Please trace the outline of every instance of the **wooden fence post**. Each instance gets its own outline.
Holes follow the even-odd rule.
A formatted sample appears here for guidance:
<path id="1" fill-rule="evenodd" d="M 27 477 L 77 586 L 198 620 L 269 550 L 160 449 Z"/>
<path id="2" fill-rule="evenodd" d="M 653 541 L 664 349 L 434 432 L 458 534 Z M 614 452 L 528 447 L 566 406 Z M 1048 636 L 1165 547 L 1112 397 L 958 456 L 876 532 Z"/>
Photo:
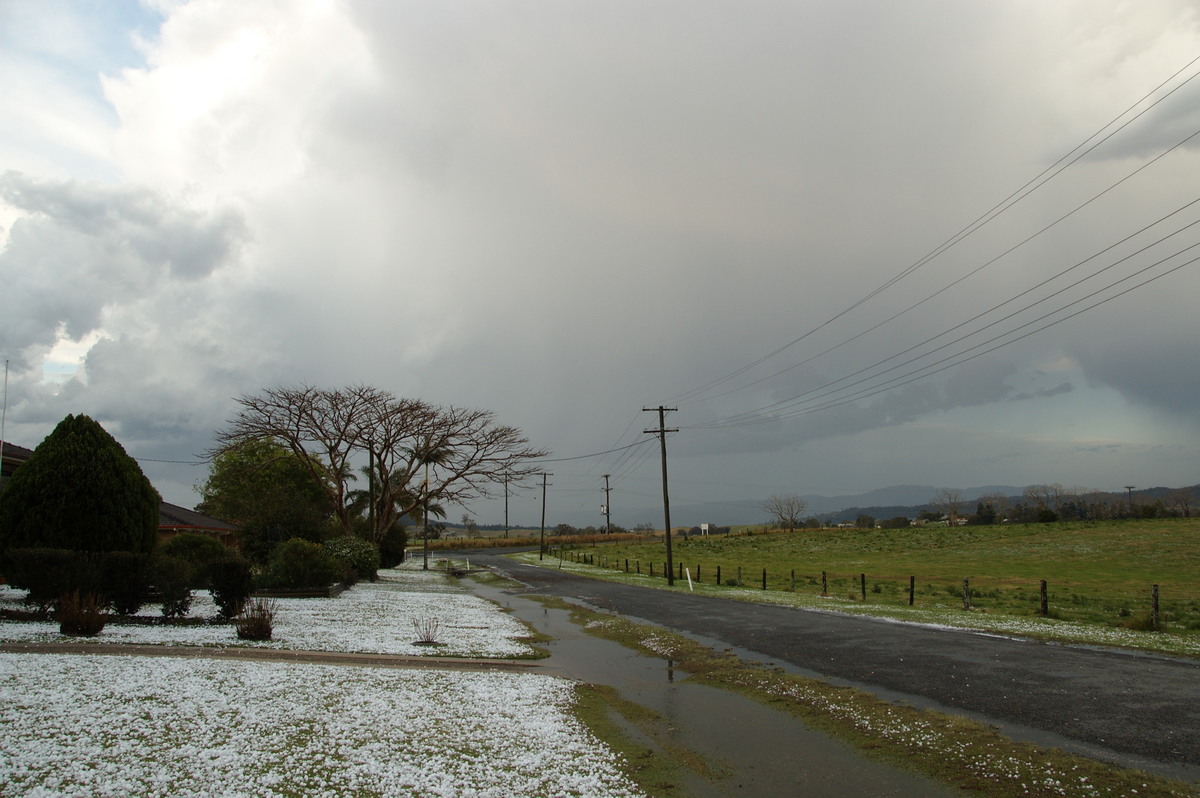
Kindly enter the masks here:
<path id="1" fill-rule="evenodd" d="M 796 570 L 792 569 L 790 579 L 790 588 L 791 592 L 795 593 L 795 571 Z"/>
<path id="2" fill-rule="evenodd" d="M 827 572 L 822 570 L 822 591 L 821 596 L 828 596 L 827 583 Z"/>
<path id="3" fill-rule="evenodd" d="M 860 573 L 860 591 L 862 600 L 865 602 L 866 598 L 866 582 L 865 573 Z"/>
<path id="4" fill-rule="evenodd" d="M 763 567 L 762 574 L 762 590 L 766 591 L 767 587 L 767 569 Z"/>
<path id="5" fill-rule="evenodd" d="M 1152 588 L 1152 605 L 1151 624 L 1153 630 L 1158 631 L 1160 627 L 1159 584 L 1154 584 Z"/>
<path id="6" fill-rule="evenodd" d="M 915 590 L 915 575 L 910 575 L 909 590 L 908 602 L 909 606 L 914 606 Z"/>
<path id="7" fill-rule="evenodd" d="M 1047 581 L 1043 579 L 1040 582 L 1040 600 L 1039 609 L 1042 616 L 1048 616 L 1048 600 Z"/>
<path id="8" fill-rule="evenodd" d="M 721 585 L 721 567 L 719 564 L 716 568 L 716 585 L 719 586 Z"/>

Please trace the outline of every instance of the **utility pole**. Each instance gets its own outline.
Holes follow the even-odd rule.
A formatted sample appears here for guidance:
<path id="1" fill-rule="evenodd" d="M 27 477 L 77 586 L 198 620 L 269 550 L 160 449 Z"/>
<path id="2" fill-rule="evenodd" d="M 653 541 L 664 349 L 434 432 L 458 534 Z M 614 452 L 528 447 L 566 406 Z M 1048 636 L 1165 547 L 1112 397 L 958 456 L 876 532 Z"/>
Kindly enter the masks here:
<path id="1" fill-rule="evenodd" d="M 609 499 L 609 494 L 611 490 L 609 486 L 609 473 L 602 476 L 605 480 L 605 486 L 603 489 L 605 496 L 605 501 L 603 507 L 603 511 L 606 517 L 606 534 L 612 534 L 611 517 L 611 507 Z"/>
<path id="2" fill-rule="evenodd" d="M 669 430 L 665 428 L 665 412 L 675 412 L 677 408 L 667 408 L 661 405 L 656 408 L 643 408 L 643 412 L 657 412 L 659 423 L 658 429 L 643 430 L 647 434 L 658 434 L 660 441 L 662 468 L 662 480 L 665 526 L 666 566 L 668 585 L 673 586 L 674 582 L 674 576 L 671 539 L 671 527 L 669 505 L 667 463 L 665 437 L 667 432 L 678 432 L 677 428 Z"/>
<path id="3" fill-rule="evenodd" d="M 423 517 L 423 570 L 428 570 L 429 566 L 429 464 L 427 459 L 424 464 L 424 483 L 423 496 L 424 500 Z"/>
<path id="4" fill-rule="evenodd" d="M 504 515 L 504 538 L 508 538 L 509 534 L 509 493 L 508 489 L 509 475 L 506 473 L 504 477 L 504 506 L 505 510 Z"/>
<path id="5" fill-rule="evenodd" d="M 1132 490 L 1137 486 L 1130 485 L 1125 486 L 1128 493 L 1128 499 L 1129 513 L 1130 517 L 1134 517 L 1134 508 L 1132 496 Z"/>
<path id="6" fill-rule="evenodd" d="M 376 535 L 375 524 L 375 467 L 373 442 L 368 439 L 369 461 L 368 479 L 369 485 L 368 526 L 372 535 Z"/>
<path id="7" fill-rule="evenodd" d="M 545 535 L 546 487 L 547 489 L 547 479 L 551 474 L 543 472 L 542 499 L 541 526 L 539 552 L 539 560 L 544 559 L 545 547 L 544 541 Z"/>

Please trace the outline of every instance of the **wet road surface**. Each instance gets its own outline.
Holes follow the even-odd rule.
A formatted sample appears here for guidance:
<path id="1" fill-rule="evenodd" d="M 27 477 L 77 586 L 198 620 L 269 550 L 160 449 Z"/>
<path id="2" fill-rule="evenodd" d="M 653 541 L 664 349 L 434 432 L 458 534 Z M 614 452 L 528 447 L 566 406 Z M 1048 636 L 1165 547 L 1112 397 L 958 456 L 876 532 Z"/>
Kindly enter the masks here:
<path id="1" fill-rule="evenodd" d="M 1200 782 L 1200 661 L 1096 648 L 1045 643 L 883 621 L 875 619 L 740 602 L 590 579 L 548 568 L 533 567 L 481 552 L 471 554 L 471 560 L 527 585 L 530 591 L 576 599 L 598 608 L 684 632 L 711 643 L 721 643 L 803 673 L 841 680 L 913 703 L 968 714 L 995 724 L 1014 736 L 1196 783 Z"/>

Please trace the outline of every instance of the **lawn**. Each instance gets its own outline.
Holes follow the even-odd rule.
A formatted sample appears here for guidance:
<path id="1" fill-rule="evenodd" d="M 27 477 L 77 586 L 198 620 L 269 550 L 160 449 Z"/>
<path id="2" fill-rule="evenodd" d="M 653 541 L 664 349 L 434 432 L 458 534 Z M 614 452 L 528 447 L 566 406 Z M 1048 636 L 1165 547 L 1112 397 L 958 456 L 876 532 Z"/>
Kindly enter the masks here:
<path id="1" fill-rule="evenodd" d="M 621 773 L 613 753 L 574 718 L 575 686 L 569 681 L 534 673 L 397 669 L 189 658 L 0 653 L 0 796 L 461 796 L 632 796 L 641 794 Z M 282 599 L 275 646 L 300 649 L 411 654 L 431 650 L 414 646 L 414 622 L 436 617 L 443 631 L 439 656 L 506 657 L 537 655 L 522 639 L 529 631 L 488 602 L 455 590 L 449 578 L 436 573 L 391 571 L 379 583 L 358 585 L 335 599 Z M 107 626 L 97 641 L 229 647 L 238 643 L 230 625 Z M 50 624 L 1 622 L 0 642 L 62 640 Z M 192 615 L 215 615 L 211 602 L 200 596 Z M 3 591 L 0 604 L 20 600 L 19 591 Z"/>

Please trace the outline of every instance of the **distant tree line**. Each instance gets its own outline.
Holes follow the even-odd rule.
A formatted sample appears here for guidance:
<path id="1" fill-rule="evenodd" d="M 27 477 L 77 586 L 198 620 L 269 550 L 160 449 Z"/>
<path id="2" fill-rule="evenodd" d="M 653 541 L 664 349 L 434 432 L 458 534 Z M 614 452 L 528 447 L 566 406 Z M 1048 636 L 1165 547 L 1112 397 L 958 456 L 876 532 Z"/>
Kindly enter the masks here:
<path id="1" fill-rule="evenodd" d="M 959 490 L 945 489 L 937 492 L 926 506 L 879 508 L 852 508 L 836 513 L 800 518 L 805 502 L 794 495 L 772 496 L 762 507 L 772 515 L 772 525 L 782 529 L 817 528 L 828 526 L 852 526 L 858 528 L 900 529 L 914 524 L 943 523 L 950 525 L 987 525 L 1001 523 L 1048 523 L 1056 521 L 1191 517 L 1191 511 L 1197 500 L 1197 486 L 1173 489 L 1157 488 L 1124 493 L 1096 491 L 1077 486 L 1067 487 L 1057 483 L 1030 485 L 1019 495 L 1013 496 L 1000 493 L 987 494 L 973 501 L 965 500 Z"/>

